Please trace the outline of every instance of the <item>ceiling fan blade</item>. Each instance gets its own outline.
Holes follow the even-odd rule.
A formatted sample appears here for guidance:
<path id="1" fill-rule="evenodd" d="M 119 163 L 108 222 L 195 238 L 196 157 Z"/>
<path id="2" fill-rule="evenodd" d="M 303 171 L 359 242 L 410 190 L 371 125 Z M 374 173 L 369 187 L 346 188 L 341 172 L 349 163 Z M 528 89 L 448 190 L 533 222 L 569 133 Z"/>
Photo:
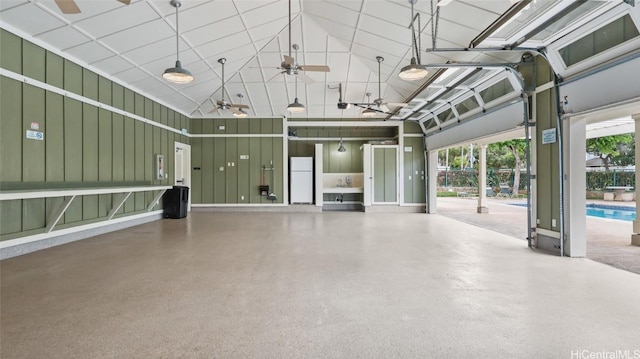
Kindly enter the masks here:
<path id="1" fill-rule="evenodd" d="M 126 5 L 129 5 L 131 1 L 132 0 L 116 0 Z"/>
<path id="2" fill-rule="evenodd" d="M 298 68 L 299 70 L 304 71 L 311 71 L 326 72 L 330 72 L 330 68 L 328 66 L 324 65 L 299 65 Z"/>
<path id="3" fill-rule="evenodd" d="M 295 61 L 293 57 L 286 55 L 284 55 L 284 64 L 289 65 L 294 65 Z"/>
<path id="4" fill-rule="evenodd" d="M 301 80 L 307 84 L 311 84 L 315 82 L 312 78 L 304 74 L 300 73 L 297 74 L 297 75 L 300 79 Z"/>
<path id="5" fill-rule="evenodd" d="M 392 107 L 406 107 L 409 105 L 406 103 L 399 103 L 389 102 L 385 104 Z"/>
<path id="6" fill-rule="evenodd" d="M 389 108 L 384 104 L 381 104 L 379 107 L 381 111 L 385 112 L 385 113 L 389 112 Z"/>
<path id="7" fill-rule="evenodd" d="M 276 78 L 277 80 L 278 76 L 284 74 L 284 72 L 279 72 L 277 73 L 267 80 L 266 82 L 273 82 Z"/>
<path id="8" fill-rule="evenodd" d="M 77 14 L 81 12 L 74 0 L 54 0 L 56 4 L 64 14 Z"/>
<path id="9" fill-rule="evenodd" d="M 219 109 L 219 107 L 215 107 L 210 111 L 207 113 L 213 113 L 218 111 Z"/>
<path id="10" fill-rule="evenodd" d="M 228 104 L 228 107 L 232 109 L 248 109 L 249 107 L 248 105 L 242 104 Z"/>

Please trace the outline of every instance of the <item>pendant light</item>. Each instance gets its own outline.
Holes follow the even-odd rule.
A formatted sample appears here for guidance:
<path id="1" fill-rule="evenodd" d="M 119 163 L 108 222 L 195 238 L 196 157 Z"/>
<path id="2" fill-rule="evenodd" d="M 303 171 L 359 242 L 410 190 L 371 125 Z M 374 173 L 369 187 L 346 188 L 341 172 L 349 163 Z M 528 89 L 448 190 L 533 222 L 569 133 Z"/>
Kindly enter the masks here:
<path id="1" fill-rule="evenodd" d="M 179 50 L 179 39 L 178 16 L 178 9 L 181 5 L 181 0 L 171 0 L 170 4 L 176 8 L 176 60 L 175 67 L 169 68 L 166 69 L 163 74 L 163 78 L 170 82 L 180 84 L 185 84 L 190 82 L 194 79 L 191 73 L 187 70 L 182 67 L 180 62 L 178 58 Z"/>
<path id="2" fill-rule="evenodd" d="M 376 115 L 377 113 L 376 111 L 371 108 L 372 107 L 367 106 L 361 113 L 361 116 L 366 117 L 372 117 Z M 366 103 L 371 104 L 370 99 L 371 93 L 367 91 L 366 95 L 368 99 Z"/>
<path id="3" fill-rule="evenodd" d="M 420 20 L 420 13 L 414 14 L 414 5 L 418 0 L 409 0 L 411 7 L 411 24 L 410 26 L 412 34 L 412 56 L 410 64 L 402 68 L 399 74 L 399 77 L 404 80 L 411 81 L 419 80 L 424 78 L 429 74 L 426 66 L 420 64 L 420 44 L 421 40 L 420 33 L 421 29 Z M 414 25 L 417 19 L 418 27 L 417 36 Z"/>
<path id="4" fill-rule="evenodd" d="M 339 147 L 337 151 L 340 152 L 345 152 L 347 151 L 343 144 L 343 142 L 342 138 L 340 138 Z"/>
<path id="5" fill-rule="evenodd" d="M 306 109 L 304 105 L 299 102 L 297 95 L 297 76 L 295 76 L 295 98 L 293 103 L 292 103 L 287 106 L 287 110 L 292 113 L 300 113 L 306 111 Z"/>
<path id="6" fill-rule="evenodd" d="M 232 109 L 233 113 L 233 116 L 239 118 L 244 118 L 248 117 L 248 115 L 242 108 L 238 108 L 236 109 Z M 237 95 L 240 99 L 240 104 L 242 104 L 242 98 L 245 96 L 241 93 L 238 93 Z"/>

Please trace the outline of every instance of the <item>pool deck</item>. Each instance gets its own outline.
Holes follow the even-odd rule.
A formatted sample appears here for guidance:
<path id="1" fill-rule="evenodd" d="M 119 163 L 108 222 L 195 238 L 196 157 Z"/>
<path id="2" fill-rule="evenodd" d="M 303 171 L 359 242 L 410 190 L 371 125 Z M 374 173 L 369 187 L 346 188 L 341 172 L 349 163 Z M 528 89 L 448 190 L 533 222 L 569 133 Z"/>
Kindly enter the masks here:
<path id="1" fill-rule="evenodd" d="M 437 210 L 439 214 L 483 228 L 488 229 L 520 239 L 525 240 L 527 235 L 526 207 L 509 205 L 512 203 L 527 203 L 522 199 L 487 199 L 489 213 L 481 214 L 476 213 L 477 198 L 438 197 L 437 202 Z M 634 273 L 640 274 L 640 246 L 631 246 L 632 221 L 616 220 L 587 216 L 587 258 L 605 264 Z M 587 203 L 622 206 L 635 208 L 635 202 L 615 202 L 596 200 L 587 200 Z"/>

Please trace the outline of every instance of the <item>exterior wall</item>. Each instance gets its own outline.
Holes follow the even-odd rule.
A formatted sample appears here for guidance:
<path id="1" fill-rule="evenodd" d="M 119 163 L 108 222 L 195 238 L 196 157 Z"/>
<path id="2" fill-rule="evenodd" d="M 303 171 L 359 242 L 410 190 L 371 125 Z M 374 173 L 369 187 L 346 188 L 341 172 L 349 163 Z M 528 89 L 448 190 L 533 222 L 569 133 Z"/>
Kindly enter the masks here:
<path id="1" fill-rule="evenodd" d="M 189 143 L 189 138 L 179 133 L 182 128 L 189 129 L 189 118 L 147 98 L 4 30 L 0 30 L 0 68 L 25 78 L 25 82 L 0 75 L 0 186 L 2 190 L 15 190 L 157 185 L 173 184 L 173 141 Z M 41 232 L 64 198 L 1 201 L 0 241 Z M 120 194 L 77 197 L 57 227 L 64 228 L 103 220 Z M 131 196 L 116 216 L 125 216 L 142 212 L 154 197 L 152 192 L 141 192 Z M 154 154 L 165 155 L 165 172 L 169 175 L 163 180 L 154 180 Z M 25 138 L 25 131 L 30 130 L 33 122 L 37 122 L 45 137 L 42 141 Z M 65 96 L 61 91 L 71 93 Z"/>

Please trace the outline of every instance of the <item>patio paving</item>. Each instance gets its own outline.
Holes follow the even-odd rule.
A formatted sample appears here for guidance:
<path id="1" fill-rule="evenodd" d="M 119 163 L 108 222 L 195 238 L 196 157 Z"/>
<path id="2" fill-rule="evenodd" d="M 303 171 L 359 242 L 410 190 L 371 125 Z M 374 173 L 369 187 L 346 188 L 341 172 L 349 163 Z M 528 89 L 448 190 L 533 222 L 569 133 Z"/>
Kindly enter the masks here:
<path id="1" fill-rule="evenodd" d="M 523 240 L 525 247 L 527 234 L 526 207 L 514 206 L 509 203 L 526 203 L 526 200 L 518 199 L 488 199 L 489 214 L 476 214 L 477 198 L 466 198 L 438 197 L 437 202 L 437 211 L 441 215 L 483 228 L 488 229 Z M 587 216 L 587 258 L 605 264 L 634 273 L 640 274 L 640 246 L 631 245 L 632 222 Z M 635 202 L 628 202 L 620 203 L 616 202 L 615 205 L 619 205 L 635 207 Z M 607 202 L 587 199 L 587 203 L 612 204 L 612 202 Z"/>

